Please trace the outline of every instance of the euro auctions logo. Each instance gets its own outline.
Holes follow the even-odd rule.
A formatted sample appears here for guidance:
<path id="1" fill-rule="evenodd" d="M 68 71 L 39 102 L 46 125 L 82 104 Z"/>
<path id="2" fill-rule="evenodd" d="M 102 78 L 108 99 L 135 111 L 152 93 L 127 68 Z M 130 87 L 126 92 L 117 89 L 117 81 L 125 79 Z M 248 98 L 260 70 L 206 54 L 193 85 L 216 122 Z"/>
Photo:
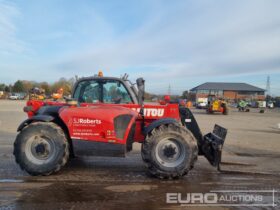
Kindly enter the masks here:
<path id="1" fill-rule="evenodd" d="M 169 203 L 190 204 L 188 203 L 201 203 L 199 204 L 207 203 L 209 204 L 218 203 L 218 195 L 215 193 L 188 193 L 184 194 L 180 193 L 167 193 L 166 196 L 166 202 Z"/>
<path id="2" fill-rule="evenodd" d="M 214 191 L 214 190 L 207 193 L 166 193 L 166 204 L 178 204 L 182 206 L 243 206 L 250 207 L 248 206 L 263 207 L 276 207 L 275 198 L 275 193 L 278 191 L 272 190 L 231 190 L 220 190 Z"/>

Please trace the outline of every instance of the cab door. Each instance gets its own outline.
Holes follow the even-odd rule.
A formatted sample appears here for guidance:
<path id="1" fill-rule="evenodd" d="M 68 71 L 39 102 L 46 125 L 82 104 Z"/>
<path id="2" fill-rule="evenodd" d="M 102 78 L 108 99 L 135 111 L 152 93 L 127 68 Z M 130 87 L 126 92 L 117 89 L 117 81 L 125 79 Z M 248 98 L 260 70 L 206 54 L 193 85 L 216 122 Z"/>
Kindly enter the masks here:
<path id="1" fill-rule="evenodd" d="M 110 104 L 130 104 L 132 103 L 132 99 L 126 88 L 120 81 L 112 80 L 108 80 L 104 82 L 103 83 L 103 89 L 102 87 L 103 93 L 103 103 Z"/>

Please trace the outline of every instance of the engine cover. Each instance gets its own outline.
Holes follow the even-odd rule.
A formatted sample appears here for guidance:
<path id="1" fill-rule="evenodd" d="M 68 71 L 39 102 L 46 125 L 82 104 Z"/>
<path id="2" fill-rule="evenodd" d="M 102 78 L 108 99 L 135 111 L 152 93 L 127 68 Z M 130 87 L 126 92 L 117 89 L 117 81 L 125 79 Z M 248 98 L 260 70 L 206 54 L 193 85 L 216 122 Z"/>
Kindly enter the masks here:
<path id="1" fill-rule="evenodd" d="M 104 105 L 99 106 L 77 107 L 65 107 L 61 109 L 59 115 L 66 125 L 67 125 L 71 139 L 76 139 L 91 141 L 103 142 L 119 144 L 125 144 L 130 130 L 138 115 L 138 113 L 128 108 L 123 107 L 119 106 L 108 106 Z"/>

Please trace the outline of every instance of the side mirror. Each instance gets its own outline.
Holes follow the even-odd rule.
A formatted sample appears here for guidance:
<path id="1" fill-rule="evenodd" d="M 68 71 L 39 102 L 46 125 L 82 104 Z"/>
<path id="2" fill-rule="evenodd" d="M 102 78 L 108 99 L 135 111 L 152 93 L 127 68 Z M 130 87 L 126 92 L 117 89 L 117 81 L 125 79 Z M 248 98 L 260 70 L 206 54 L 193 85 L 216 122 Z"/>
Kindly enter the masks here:
<path id="1" fill-rule="evenodd" d="M 145 80 L 142 78 L 138 78 L 136 81 L 137 86 L 138 90 L 138 101 L 139 105 L 143 106 L 144 99 L 145 87 Z"/>

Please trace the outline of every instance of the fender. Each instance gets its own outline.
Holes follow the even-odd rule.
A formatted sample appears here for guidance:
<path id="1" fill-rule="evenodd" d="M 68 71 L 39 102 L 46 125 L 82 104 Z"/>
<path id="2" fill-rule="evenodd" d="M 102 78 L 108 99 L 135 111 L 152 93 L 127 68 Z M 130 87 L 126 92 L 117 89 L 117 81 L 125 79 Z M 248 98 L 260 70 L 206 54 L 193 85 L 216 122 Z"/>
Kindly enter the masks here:
<path id="1" fill-rule="evenodd" d="M 164 118 L 154 121 L 146 127 L 145 127 L 143 132 L 145 136 L 146 135 L 149 133 L 155 128 L 159 127 L 160 125 L 175 124 L 179 124 L 179 122 L 173 118 Z"/>
<path id="2" fill-rule="evenodd" d="M 35 121 L 44 122 L 50 122 L 54 120 L 55 118 L 53 116 L 47 115 L 37 115 L 35 116 L 34 116 L 22 122 L 19 126 L 17 130 L 17 132 L 21 131 L 23 128 Z"/>

